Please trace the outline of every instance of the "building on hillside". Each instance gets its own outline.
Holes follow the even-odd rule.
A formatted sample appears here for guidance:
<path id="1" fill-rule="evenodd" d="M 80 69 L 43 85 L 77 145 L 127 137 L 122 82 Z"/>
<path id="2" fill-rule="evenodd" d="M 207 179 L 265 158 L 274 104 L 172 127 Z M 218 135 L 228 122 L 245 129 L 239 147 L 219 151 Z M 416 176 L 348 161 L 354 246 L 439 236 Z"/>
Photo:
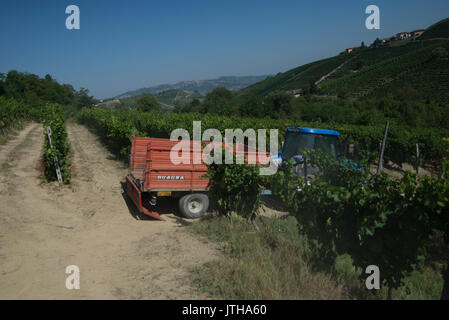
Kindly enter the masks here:
<path id="1" fill-rule="evenodd" d="M 411 37 L 411 33 L 409 32 L 399 32 L 401 33 L 397 33 L 394 40 L 403 40 L 407 39 Z"/>
<path id="2" fill-rule="evenodd" d="M 389 37 L 381 39 L 377 38 L 370 46 L 372 48 L 379 48 L 384 47 L 390 44 L 390 42 L 397 40 L 395 36 L 392 37 Z"/>
<path id="3" fill-rule="evenodd" d="M 370 46 L 370 48 L 379 48 L 384 47 L 391 44 L 393 42 L 401 40 L 410 39 L 412 40 L 415 39 L 424 33 L 426 31 L 423 29 L 419 29 L 409 32 L 402 32 L 398 33 L 394 36 L 381 39 L 377 38 Z M 353 48 L 348 48 L 350 49 L 346 49 L 346 52 L 351 52 Z"/>
<path id="4" fill-rule="evenodd" d="M 425 32 L 425 29 L 417 29 L 419 30 L 415 30 L 410 32 L 412 37 L 416 37 L 415 38 L 420 36 L 421 35 Z"/>
<path id="5" fill-rule="evenodd" d="M 287 94 L 291 94 L 296 98 L 297 98 L 303 95 L 304 91 L 303 89 L 295 89 L 291 90 L 287 90 L 286 92 Z"/>
<path id="6" fill-rule="evenodd" d="M 346 50 L 347 53 L 350 53 L 354 51 L 360 50 L 362 47 L 360 46 L 356 47 L 348 48 Z"/>

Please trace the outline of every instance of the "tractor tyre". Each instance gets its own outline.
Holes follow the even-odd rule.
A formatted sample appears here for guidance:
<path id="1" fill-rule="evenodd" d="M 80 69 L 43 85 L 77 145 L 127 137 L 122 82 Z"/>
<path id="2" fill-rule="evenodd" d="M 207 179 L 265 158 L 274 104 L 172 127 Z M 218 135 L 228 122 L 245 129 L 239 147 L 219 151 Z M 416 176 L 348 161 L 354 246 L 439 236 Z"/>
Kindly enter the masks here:
<path id="1" fill-rule="evenodd" d="M 197 218 L 201 216 L 208 210 L 209 204 L 209 199 L 206 194 L 198 193 L 193 194 L 187 194 L 180 198 L 179 203 L 179 207 L 180 211 L 184 217 L 191 219 Z"/>

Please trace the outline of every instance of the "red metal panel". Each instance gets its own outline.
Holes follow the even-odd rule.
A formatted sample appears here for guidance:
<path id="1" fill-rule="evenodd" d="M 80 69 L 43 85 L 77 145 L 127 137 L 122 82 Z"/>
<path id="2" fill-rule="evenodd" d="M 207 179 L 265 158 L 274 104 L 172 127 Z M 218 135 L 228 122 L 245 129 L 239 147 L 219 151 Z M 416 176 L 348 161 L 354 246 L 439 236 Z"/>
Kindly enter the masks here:
<path id="1" fill-rule="evenodd" d="M 170 154 L 173 147 L 182 141 L 172 141 L 168 139 L 136 137 L 133 137 L 132 154 L 132 165 L 131 169 L 136 172 L 136 177 L 140 179 L 144 180 L 144 190 L 147 191 L 164 189 L 165 190 L 186 190 L 199 189 L 206 190 L 208 183 L 208 179 L 202 178 L 207 172 L 207 166 L 202 163 L 202 156 L 203 147 L 200 144 L 209 144 L 210 142 L 187 141 L 181 143 L 186 143 L 190 150 L 188 153 L 182 153 L 182 147 L 178 154 L 186 163 L 174 164 L 170 158 Z M 248 155 L 254 155 L 253 159 L 257 159 L 257 164 L 260 165 L 254 150 L 248 150 L 248 146 L 244 146 L 245 160 L 248 161 Z M 193 164 L 194 159 L 198 159 L 201 163 L 199 164 Z M 232 152 L 236 152 L 236 147 L 235 145 Z M 194 144 L 197 149 L 194 150 Z"/>
<path id="2" fill-rule="evenodd" d="M 179 157 L 184 161 L 181 162 L 190 162 L 188 163 L 181 163 L 177 164 L 173 163 L 170 157 L 171 152 L 170 150 L 154 149 L 152 147 L 152 143 L 151 143 L 147 152 L 147 165 L 153 170 L 177 170 L 181 171 L 192 170 L 207 170 L 207 166 L 201 163 L 196 165 L 193 164 L 192 152 L 185 154 Z M 198 152 L 199 156 L 201 156 L 201 152 Z"/>
<path id="3" fill-rule="evenodd" d="M 192 189 L 191 185 L 192 177 L 192 171 L 155 171 L 151 170 L 147 172 L 146 179 L 145 183 L 149 183 L 147 188 L 150 190 L 155 189 L 167 189 L 174 190 L 179 189 L 186 190 Z"/>
<path id="4" fill-rule="evenodd" d="M 204 171 L 196 171 L 192 172 L 191 185 L 192 189 L 206 189 L 208 185 L 210 179 L 203 177 L 208 171 L 206 170 Z"/>
<path id="5" fill-rule="evenodd" d="M 207 172 L 207 166 L 202 163 L 202 150 L 201 144 L 197 144 L 199 150 L 194 150 L 193 144 L 199 142 L 188 141 L 190 151 L 185 154 L 180 153 L 184 160 L 188 160 L 189 164 L 174 164 L 170 158 L 170 151 L 180 141 L 171 141 L 167 139 L 136 137 L 133 133 L 133 139 L 131 148 L 130 163 L 131 172 L 139 179 L 144 181 L 144 190 L 140 190 L 133 179 L 129 174 L 126 178 L 126 192 L 141 213 L 152 217 L 159 220 L 165 220 L 156 212 L 150 211 L 142 205 L 142 191 L 148 191 L 165 190 L 169 191 L 184 190 L 206 190 L 208 185 L 209 179 L 203 177 Z M 255 155 L 255 150 L 249 150 L 245 145 L 244 149 L 246 162 L 248 159 L 248 154 Z M 192 164 L 195 156 L 201 161 L 201 164 Z M 236 152 L 235 145 L 232 152 Z M 257 158 L 257 164 L 260 165 L 260 163 Z"/>
<path id="6" fill-rule="evenodd" d="M 141 192 L 134 182 L 130 176 L 126 176 L 126 190 L 127 194 L 131 199 L 136 206 L 139 211 L 144 214 L 152 217 L 159 220 L 164 220 L 158 213 L 154 211 L 150 211 L 142 205 L 142 196 Z"/>
<path id="7" fill-rule="evenodd" d="M 126 178 L 126 190 L 128 195 L 134 203 L 138 208 L 141 206 L 141 193 L 140 191 L 128 175 Z"/>

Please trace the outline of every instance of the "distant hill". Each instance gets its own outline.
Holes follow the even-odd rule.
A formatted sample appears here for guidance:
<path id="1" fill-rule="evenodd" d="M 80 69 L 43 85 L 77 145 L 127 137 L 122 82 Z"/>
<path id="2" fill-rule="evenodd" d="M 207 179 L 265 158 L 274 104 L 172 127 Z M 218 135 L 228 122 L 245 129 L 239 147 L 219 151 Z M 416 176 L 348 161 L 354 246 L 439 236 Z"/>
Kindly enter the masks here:
<path id="1" fill-rule="evenodd" d="M 196 80 L 184 81 L 173 84 L 166 84 L 129 91 L 119 95 L 115 98 L 124 98 L 141 95 L 143 93 L 157 94 L 169 90 L 179 90 L 191 92 L 197 92 L 203 94 L 207 93 L 218 87 L 224 87 L 235 92 L 252 84 L 263 80 L 267 78 L 267 74 L 261 76 L 224 76 L 217 79 L 203 80 Z"/>
<path id="2" fill-rule="evenodd" d="M 412 37 L 406 40 L 392 41 L 378 46 L 374 44 L 370 47 L 359 48 L 350 53 L 344 52 L 336 56 L 307 64 L 278 74 L 240 90 L 237 94 L 241 97 L 252 95 L 263 97 L 273 92 L 283 92 L 294 89 L 309 89 L 312 82 L 317 86 L 318 94 L 324 97 L 329 96 L 333 97 L 337 96 L 355 99 L 391 94 L 397 98 L 404 99 L 404 95 L 422 100 L 430 99 L 447 103 L 449 99 L 449 62 L 448 58 L 449 46 L 449 17 L 431 26 L 419 37 Z"/>
<path id="3" fill-rule="evenodd" d="M 193 92 L 184 90 L 169 89 L 171 90 L 164 91 L 156 94 L 155 96 L 159 103 L 163 106 L 168 107 L 172 107 L 177 105 L 181 106 L 186 104 L 190 102 L 195 99 L 197 99 L 201 101 L 205 98 L 205 94 L 200 93 L 197 91 Z"/>
<path id="4" fill-rule="evenodd" d="M 160 104 L 162 110 L 170 110 L 177 106 L 182 106 L 190 102 L 195 99 L 203 101 L 205 97 L 205 94 L 183 90 L 168 89 L 168 90 L 153 94 Z M 124 96 L 117 98 L 107 99 L 97 104 L 98 106 L 102 106 L 108 108 L 116 109 L 117 108 L 135 108 L 140 94 L 135 96 Z"/>

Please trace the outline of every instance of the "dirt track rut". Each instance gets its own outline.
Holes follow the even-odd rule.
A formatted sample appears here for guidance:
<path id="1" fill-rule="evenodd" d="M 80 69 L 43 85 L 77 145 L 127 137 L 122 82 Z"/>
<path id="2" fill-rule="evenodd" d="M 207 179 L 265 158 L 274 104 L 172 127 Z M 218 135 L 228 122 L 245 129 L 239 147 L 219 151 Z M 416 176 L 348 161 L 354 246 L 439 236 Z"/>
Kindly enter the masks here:
<path id="1" fill-rule="evenodd" d="M 188 284 L 189 268 L 219 257 L 217 248 L 186 232 L 184 226 L 191 223 L 171 213 L 164 214 L 165 222 L 146 219 L 139 220 L 124 196 L 121 184 L 127 171 L 121 162 L 117 161 L 84 126 L 68 124 L 69 137 L 74 152 L 72 185 L 60 188 L 55 184 L 43 183 L 39 168 L 43 139 L 43 131 L 40 124 L 31 123 L 6 144 L 0 147 L 0 299 L 193 299 L 200 298 Z M 65 270 L 68 265 L 77 265 L 80 269 L 80 290 L 68 290 L 65 286 L 66 277 Z M 176 205 L 168 203 L 168 212 Z"/>

